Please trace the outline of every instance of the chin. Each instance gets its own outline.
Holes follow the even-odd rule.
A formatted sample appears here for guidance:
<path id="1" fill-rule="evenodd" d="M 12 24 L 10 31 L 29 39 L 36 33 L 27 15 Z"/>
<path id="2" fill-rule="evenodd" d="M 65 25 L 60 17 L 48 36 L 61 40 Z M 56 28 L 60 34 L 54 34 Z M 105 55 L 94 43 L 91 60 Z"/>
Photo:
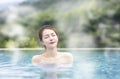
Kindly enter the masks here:
<path id="1" fill-rule="evenodd" d="M 58 46 L 54 45 L 52 46 L 47 47 L 49 48 L 56 48 Z"/>

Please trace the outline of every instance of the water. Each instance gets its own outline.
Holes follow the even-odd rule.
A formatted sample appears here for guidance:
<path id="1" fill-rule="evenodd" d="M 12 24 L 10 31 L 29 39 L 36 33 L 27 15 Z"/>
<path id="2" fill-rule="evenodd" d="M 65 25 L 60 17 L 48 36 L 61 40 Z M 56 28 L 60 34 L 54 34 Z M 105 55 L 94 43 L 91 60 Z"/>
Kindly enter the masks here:
<path id="1" fill-rule="evenodd" d="M 90 51 L 86 50 L 69 50 L 72 54 L 74 58 L 73 68 L 66 68 L 62 67 L 57 70 L 57 75 L 55 72 L 54 74 L 54 68 L 51 68 L 51 70 L 53 70 L 53 72 L 51 71 L 48 71 L 46 72 L 51 74 L 47 75 L 45 70 L 38 66 L 36 66 L 32 65 L 31 60 L 32 56 L 38 54 L 42 53 L 42 51 L 40 50 L 13 50 L 15 51 L 7 50 L 0 50 L 0 79 L 120 79 L 120 61 L 119 63 L 120 57 L 120 50 L 102 51 L 104 50 L 94 50 Z M 64 51 L 63 49 L 62 51 Z M 47 68 L 46 69 L 47 71 Z"/>

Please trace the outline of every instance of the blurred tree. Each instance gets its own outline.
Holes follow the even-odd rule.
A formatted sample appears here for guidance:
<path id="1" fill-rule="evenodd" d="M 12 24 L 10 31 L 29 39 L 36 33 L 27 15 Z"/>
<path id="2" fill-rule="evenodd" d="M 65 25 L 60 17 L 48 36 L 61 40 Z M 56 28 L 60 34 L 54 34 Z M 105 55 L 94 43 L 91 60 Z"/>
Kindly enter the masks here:
<path id="1" fill-rule="evenodd" d="M 64 34 L 61 32 L 59 30 L 56 25 L 56 22 L 54 14 L 52 10 L 44 10 L 43 12 L 39 12 L 34 18 L 33 17 L 31 21 L 31 17 L 25 17 L 25 20 L 24 18 L 19 21 L 23 26 L 26 26 L 27 31 L 29 38 L 33 38 L 38 41 L 35 41 L 38 43 L 36 44 L 39 44 L 38 31 L 41 26 L 46 25 L 51 25 L 55 27 L 58 31 L 60 34 L 59 41 L 60 39 L 61 43 L 59 43 L 58 47 L 65 47 L 65 40 L 64 40 L 65 38 Z M 23 44 L 19 47 L 23 47 L 24 45 Z M 26 47 L 30 47 L 30 43 L 29 45 Z M 28 41 L 31 42 L 33 41 Z M 37 45 L 37 47 L 38 46 L 40 45 Z M 33 47 L 35 47 L 34 45 Z"/>
<path id="2" fill-rule="evenodd" d="M 26 6 L 31 6 L 35 8 L 35 9 L 41 11 L 39 10 L 44 10 L 49 8 L 53 6 L 55 5 L 53 4 L 57 4 L 55 3 L 59 2 L 59 0 L 27 0 L 21 4 L 22 6 L 26 5 L 24 6 L 28 5 Z"/>
<path id="3" fill-rule="evenodd" d="M 34 48 L 38 47 L 38 46 L 34 38 L 29 39 L 31 38 L 27 37 L 25 37 L 25 38 L 19 41 L 18 42 L 19 45 L 17 46 L 20 48 L 26 47 L 29 48 Z"/>
<path id="4" fill-rule="evenodd" d="M 0 26 L 1 28 L 3 24 L 4 25 L 6 21 L 6 13 L 4 11 L 0 11 Z"/>
<path id="5" fill-rule="evenodd" d="M 92 34 L 93 35 L 94 35 L 97 47 L 119 47 L 120 45 L 120 37 L 119 39 L 120 35 L 120 5 L 119 7 L 120 1 L 118 0 L 113 0 L 115 1 L 111 0 L 100 0 L 101 2 L 97 2 L 100 4 L 101 3 L 101 7 L 99 4 L 100 7 L 98 8 L 97 6 L 97 9 L 93 9 L 92 12 L 92 13 L 95 17 L 91 19 L 88 18 L 88 23 L 85 25 L 86 27 L 85 31 Z"/>
<path id="6" fill-rule="evenodd" d="M 24 27 L 25 27 L 26 32 L 25 33 L 27 39 L 24 39 L 23 37 L 23 41 L 19 41 L 19 42 L 14 39 L 17 37 L 10 37 L 5 35 L 1 33 L 0 36 L 1 36 L 0 41 L 0 47 L 5 47 L 6 45 L 4 44 L 10 44 L 8 43 L 11 39 L 14 42 L 18 42 L 18 47 L 38 47 L 39 45 L 38 32 L 39 28 L 43 25 L 48 24 L 55 26 L 57 29 L 60 35 L 60 42 L 58 46 L 61 47 L 66 47 L 66 43 L 68 35 L 66 37 L 65 33 L 60 31 L 58 27 L 59 27 L 65 30 L 65 32 L 69 34 L 70 32 L 74 33 L 78 33 L 80 35 L 79 33 L 90 34 L 94 37 L 94 40 L 96 44 L 96 47 L 120 47 L 120 8 L 119 3 L 120 5 L 120 0 L 89 0 L 91 1 L 85 0 L 84 1 L 78 0 L 77 1 L 71 0 L 27 0 L 26 1 L 20 4 L 19 7 L 22 7 L 22 9 L 18 8 L 16 8 L 21 10 L 19 12 L 19 10 L 15 10 L 15 14 L 18 11 L 18 15 L 17 20 L 16 20 L 12 22 L 16 22 Z M 0 12 L 0 27 L 4 27 L 6 25 L 6 21 L 7 15 L 3 13 L 5 12 Z M 30 7 L 25 9 L 24 8 L 24 7 Z M 32 7 L 32 10 L 29 9 Z M 62 25 L 62 27 L 58 26 L 61 25 Z M 81 39 L 79 38 L 80 40 L 78 41 L 81 41 Z"/>
<path id="7" fill-rule="evenodd" d="M 1 33 L 0 34 L 0 48 L 5 48 L 6 47 L 6 43 L 10 38 L 7 36 Z"/>

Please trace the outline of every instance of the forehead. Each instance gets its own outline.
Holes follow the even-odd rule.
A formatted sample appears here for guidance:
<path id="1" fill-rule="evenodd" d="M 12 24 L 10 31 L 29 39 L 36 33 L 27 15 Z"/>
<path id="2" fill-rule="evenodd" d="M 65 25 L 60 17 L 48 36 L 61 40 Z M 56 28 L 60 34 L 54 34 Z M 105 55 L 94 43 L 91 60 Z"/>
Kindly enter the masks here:
<path id="1" fill-rule="evenodd" d="M 50 33 L 55 33 L 53 30 L 49 29 L 44 29 L 43 31 L 43 35 L 52 34 Z"/>

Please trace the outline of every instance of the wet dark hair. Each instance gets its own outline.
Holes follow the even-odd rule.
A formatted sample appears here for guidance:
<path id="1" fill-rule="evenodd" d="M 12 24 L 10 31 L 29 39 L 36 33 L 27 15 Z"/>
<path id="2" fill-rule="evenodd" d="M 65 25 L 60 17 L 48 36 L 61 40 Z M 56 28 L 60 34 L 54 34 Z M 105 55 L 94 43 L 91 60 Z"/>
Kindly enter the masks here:
<path id="1" fill-rule="evenodd" d="M 42 40 L 43 36 L 42 35 L 44 30 L 47 29 L 53 30 L 56 34 L 58 37 L 58 34 L 56 30 L 53 26 L 49 25 L 43 25 L 39 30 L 39 37 L 40 41 L 44 41 Z"/>

